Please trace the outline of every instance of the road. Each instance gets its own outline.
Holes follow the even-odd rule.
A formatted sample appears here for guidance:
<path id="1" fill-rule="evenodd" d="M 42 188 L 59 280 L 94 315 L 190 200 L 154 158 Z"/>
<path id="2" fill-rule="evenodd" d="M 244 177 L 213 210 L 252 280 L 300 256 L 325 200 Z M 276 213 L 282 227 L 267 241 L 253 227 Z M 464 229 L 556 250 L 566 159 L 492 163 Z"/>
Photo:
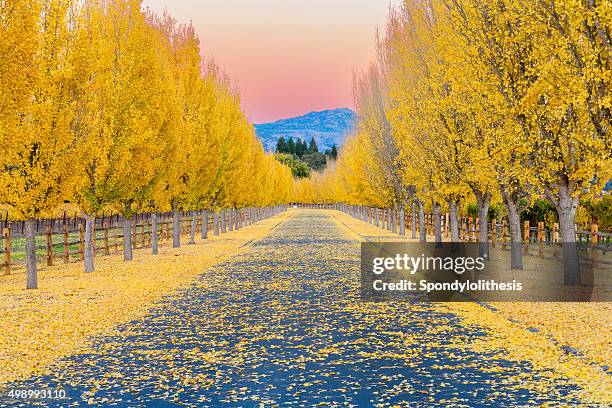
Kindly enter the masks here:
<path id="1" fill-rule="evenodd" d="M 481 328 L 464 325 L 458 317 L 435 305 L 411 303 L 364 303 L 359 298 L 359 236 L 342 224 L 334 211 L 296 210 L 262 239 L 253 242 L 239 254 L 203 273 L 188 289 L 169 295 L 144 318 L 119 326 L 113 335 L 97 338 L 90 352 L 73 356 L 55 366 L 48 375 L 33 378 L 9 386 L 30 389 L 64 388 L 69 400 L 24 401 L 21 406 L 85 406 L 90 405 L 149 406 L 209 406 L 213 407 L 290 406 L 485 406 L 533 405 L 548 402 L 572 403 L 574 387 L 570 381 L 548 381 L 545 373 L 533 369 L 529 362 L 500 359 L 498 353 L 477 353 L 469 345 L 488 334 Z"/>

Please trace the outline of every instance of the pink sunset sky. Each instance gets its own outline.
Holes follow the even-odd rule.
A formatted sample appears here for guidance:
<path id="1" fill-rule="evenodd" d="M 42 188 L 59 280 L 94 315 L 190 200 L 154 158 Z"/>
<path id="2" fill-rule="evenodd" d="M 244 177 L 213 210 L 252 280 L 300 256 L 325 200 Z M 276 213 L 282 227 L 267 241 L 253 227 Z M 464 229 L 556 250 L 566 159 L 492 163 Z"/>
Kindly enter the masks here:
<path id="1" fill-rule="evenodd" d="M 252 122 L 261 123 L 304 114 L 310 111 L 353 106 L 351 85 L 354 71 L 364 69 L 374 56 L 374 39 L 376 27 L 383 27 L 391 0 L 155 0 L 144 0 L 142 5 L 160 13 L 166 8 L 180 23 L 192 22 L 199 35 L 203 52 L 208 57 L 212 56 L 240 90 L 243 108 Z"/>

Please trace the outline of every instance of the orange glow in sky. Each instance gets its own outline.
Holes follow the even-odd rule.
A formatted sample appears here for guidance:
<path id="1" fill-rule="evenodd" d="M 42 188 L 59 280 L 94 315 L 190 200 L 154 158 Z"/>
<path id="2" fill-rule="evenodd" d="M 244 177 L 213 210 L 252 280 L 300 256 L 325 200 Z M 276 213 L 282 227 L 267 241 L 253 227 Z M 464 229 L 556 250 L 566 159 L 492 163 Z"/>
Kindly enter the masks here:
<path id="1" fill-rule="evenodd" d="M 208 57 L 212 56 L 240 90 L 243 108 L 252 122 L 259 123 L 300 115 L 310 111 L 352 106 L 352 77 L 354 71 L 364 69 L 374 56 L 374 39 L 376 27 L 383 27 L 390 0 L 150 0 L 144 0 L 142 5 L 160 13 L 166 8 L 180 23 L 192 21 L 199 35 L 203 52 Z"/>

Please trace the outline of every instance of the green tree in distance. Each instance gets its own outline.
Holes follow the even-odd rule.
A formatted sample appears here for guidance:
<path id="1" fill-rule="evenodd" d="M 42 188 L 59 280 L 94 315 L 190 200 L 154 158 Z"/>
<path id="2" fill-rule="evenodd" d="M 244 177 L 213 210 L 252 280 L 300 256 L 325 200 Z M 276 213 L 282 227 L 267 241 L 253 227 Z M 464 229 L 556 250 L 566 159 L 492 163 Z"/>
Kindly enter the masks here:
<path id="1" fill-rule="evenodd" d="M 288 147 L 284 137 L 280 137 L 277 142 L 276 151 L 278 153 L 287 153 Z"/>

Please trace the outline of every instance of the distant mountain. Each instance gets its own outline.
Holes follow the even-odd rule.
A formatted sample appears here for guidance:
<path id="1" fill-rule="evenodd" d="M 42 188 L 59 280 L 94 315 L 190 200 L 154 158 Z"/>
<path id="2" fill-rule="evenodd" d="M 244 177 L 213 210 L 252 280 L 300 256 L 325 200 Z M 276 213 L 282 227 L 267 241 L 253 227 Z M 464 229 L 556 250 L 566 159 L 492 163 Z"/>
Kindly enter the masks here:
<path id="1" fill-rule="evenodd" d="M 311 112 L 305 115 L 293 118 L 279 120 L 275 122 L 255 125 L 256 133 L 261 140 L 266 151 L 275 151 L 277 141 L 281 136 L 287 138 L 291 137 L 295 138 L 299 138 L 308 142 L 314 137 L 321 152 L 331 148 L 335 143 L 338 147 L 343 144 L 345 137 L 349 134 L 353 132 L 357 115 L 352 110 L 345 108 L 338 109 L 321 111 L 322 112 Z"/>

